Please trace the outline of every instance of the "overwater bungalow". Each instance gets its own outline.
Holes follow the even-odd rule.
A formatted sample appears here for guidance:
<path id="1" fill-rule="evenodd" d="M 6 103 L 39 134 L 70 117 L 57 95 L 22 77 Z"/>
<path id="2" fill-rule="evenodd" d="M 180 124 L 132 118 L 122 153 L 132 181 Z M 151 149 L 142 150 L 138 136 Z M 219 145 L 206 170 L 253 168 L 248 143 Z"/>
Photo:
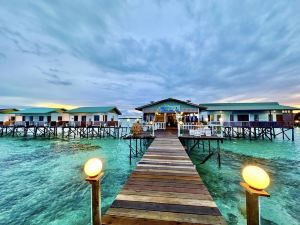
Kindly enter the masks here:
<path id="1" fill-rule="evenodd" d="M 17 112 L 16 113 L 16 120 L 15 124 L 21 126 L 40 126 L 51 125 L 56 126 L 61 125 L 65 122 L 68 122 L 69 118 L 69 115 L 67 114 L 65 109 L 61 108 L 54 108 L 40 107 L 36 107 L 34 108 L 29 108 L 21 110 Z"/>
<path id="2" fill-rule="evenodd" d="M 151 102 L 148 104 L 136 108 L 136 110 L 143 112 L 143 121 L 147 123 L 152 122 L 155 124 L 155 129 L 164 129 L 177 128 L 179 120 L 186 124 L 186 123 L 195 124 L 199 122 L 199 118 L 200 112 L 206 109 L 206 107 L 193 103 L 190 100 L 184 101 L 172 98 L 168 98 L 159 101 Z"/>
<path id="3" fill-rule="evenodd" d="M 16 114 L 15 114 L 18 110 L 19 109 L 10 108 L 6 108 L 4 109 L 0 109 L 0 125 L 9 125 L 14 124 L 14 123 L 16 119 Z"/>
<path id="4" fill-rule="evenodd" d="M 115 126 L 118 125 L 118 116 L 122 114 L 121 112 L 117 107 L 113 106 L 100 106 L 96 107 L 81 107 L 66 111 L 70 114 L 69 123 L 69 125 L 79 126 L 83 126 L 84 127 L 88 125 L 100 126 L 101 125 Z"/>
<path id="5" fill-rule="evenodd" d="M 281 105 L 277 102 L 253 102 L 251 103 L 206 103 L 200 105 L 207 107 L 205 111 L 201 113 L 201 120 L 202 120 L 214 123 L 219 122 L 226 122 L 224 123 L 233 122 L 261 122 L 259 121 L 268 122 L 293 122 L 293 110 L 297 110 L 297 108 L 283 105 Z"/>

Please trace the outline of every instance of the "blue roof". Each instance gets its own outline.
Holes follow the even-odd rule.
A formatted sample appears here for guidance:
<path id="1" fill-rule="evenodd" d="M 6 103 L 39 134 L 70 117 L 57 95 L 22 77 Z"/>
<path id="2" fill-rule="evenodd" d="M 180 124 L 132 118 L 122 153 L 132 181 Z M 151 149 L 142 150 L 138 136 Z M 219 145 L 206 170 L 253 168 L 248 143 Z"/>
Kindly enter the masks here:
<path id="1" fill-rule="evenodd" d="M 0 109 L 0 114 L 14 114 L 19 110 L 17 109 L 11 108 L 7 108 L 5 109 Z"/>
<path id="2" fill-rule="evenodd" d="M 248 103 L 211 103 L 199 104 L 206 107 L 208 111 L 235 111 L 233 110 L 240 111 L 247 110 L 251 111 L 262 110 L 262 111 L 269 110 L 297 110 L 297 108 L 288 106 L 281 105 L 277 102 L 252 102 Z"/>
<path id="3" fill-rule="evenodd" d="M 29 108 L 21 110 L 15 113 L 18 114 L 46 114 L 58 112 L 63 112 L 66 110 L 62 108 L 52 108 L 40 107 L 37 107 L 33 108 Z"/>
<path id="4" fill-rule="evenodd" d="M 81 107 L 66 111 L 69 113 L 118 113 L 116 114 L 121 115 L 121 113 L 119 109 L 117 107 L 113 106 L 101 106 L 97 107 Z"/>

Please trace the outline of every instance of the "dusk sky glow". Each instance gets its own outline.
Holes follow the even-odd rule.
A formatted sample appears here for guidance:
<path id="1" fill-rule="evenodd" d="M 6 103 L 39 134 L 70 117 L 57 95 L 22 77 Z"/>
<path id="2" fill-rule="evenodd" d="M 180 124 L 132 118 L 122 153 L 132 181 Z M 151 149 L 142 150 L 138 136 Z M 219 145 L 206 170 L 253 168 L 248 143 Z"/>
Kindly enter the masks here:
<path id="1" fill-rule="evenodd" d="M 278 101 L 283 104 L 300 106 L 300 1 L 178 1 L 126 1 L 122 0 L 106 1 L 70 1 L 66 0 L 34 1 L 0 0 L 0 106 L 26 106 L 54 104 L 77 106 L 115 105 L 122 109 L 132 109 L 151 101 L 171 97 L 184 100 L 189 99 L 196 103 L 216 102 L 263 101 Z"/>

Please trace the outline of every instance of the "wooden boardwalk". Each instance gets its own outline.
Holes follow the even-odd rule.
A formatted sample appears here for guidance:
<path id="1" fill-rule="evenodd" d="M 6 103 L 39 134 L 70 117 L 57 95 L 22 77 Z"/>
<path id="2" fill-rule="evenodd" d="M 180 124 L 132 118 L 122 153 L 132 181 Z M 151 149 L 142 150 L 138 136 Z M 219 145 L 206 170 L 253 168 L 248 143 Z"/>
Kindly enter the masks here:
<path id="1" fill-rule="evenodd" d="M 111 207 L 103 217 L 103 224 L 130 225 L 167 225 L 214 224 L 226 224 L 210 194 L 203 183 L 189 157 L 177 137 L 172 137 L 168 138 L 156 138 L 152 143 L 123 188 L 116 198 Z"/>

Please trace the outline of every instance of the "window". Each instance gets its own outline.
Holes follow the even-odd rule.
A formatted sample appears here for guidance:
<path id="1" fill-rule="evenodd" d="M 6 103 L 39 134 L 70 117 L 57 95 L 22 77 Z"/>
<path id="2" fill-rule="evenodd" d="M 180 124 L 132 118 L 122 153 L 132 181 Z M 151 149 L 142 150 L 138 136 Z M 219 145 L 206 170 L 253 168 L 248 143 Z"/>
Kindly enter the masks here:
<path id="1" fill-rule="evenodd" d="M 58 116 L 58 121 L 62 121 L 62 116 Z"/>
<path id="2" fill-rule="evenodd" d="M 221 118 L 221 115 L 217 115 L 217 121 L 219 122 Z"/>
<path id="3" fill-rule="evenodd" d="M 29 121 L 33 121 L 33 116 L 29 116 Z"/>
<path id="4" fill-rule="evenodd" d="M 100 121 L 100 119 L 99 115 L 94 115 L 94 121 Z"/>
<path id="5" fill-rule="evenodd" d="M 103 115 L 103 121 L 106 122 L 107 122 L 107 115 Z"/>
<path id="6" fill-rule="evenodd" d="M 86 122 L 86 116 L 85 115 L 81 117 L 81 121 Z"/>
<path id="7" fill-rule="evenodd" d="M 245 114 L 246 115 L 238 115 L 238 121 L 249 121 L 249 115 Z"/>
<path id="8" fill-rule="evenodd" d="M 24 116 L 22 116 L 22 121 L 26 121 L 26 117 Z"/>
<path id="9" fill-rule="evenodd" d="M 39 120 L 40 122 L 44 121 L 44 116 L 39 116 Z"/>
<path id="10" fill-rule="evenodd" d="M 74 121 L 78 121 L 78 116 L 76 114 L 74 117 Z"/>
<path id="11" fill-rule="evenodd" d="M 254 121 L 258 122 L 259 120 L 259 116 L 260 115 L 256 114 L 254 116 Z"/>
<path id="12" fill-rule="evenodd" d="M 283 122 L 284 121 L 283 116 L 282 114 L 277 114 L 276 117 L 276 121 L 279 122 Z"/>
<path id="13" fill-rule="evenodd" d="M 231 122 L 234 121 L 234 115 L 232 114 L 230 114 L 230 120 Z"/>

